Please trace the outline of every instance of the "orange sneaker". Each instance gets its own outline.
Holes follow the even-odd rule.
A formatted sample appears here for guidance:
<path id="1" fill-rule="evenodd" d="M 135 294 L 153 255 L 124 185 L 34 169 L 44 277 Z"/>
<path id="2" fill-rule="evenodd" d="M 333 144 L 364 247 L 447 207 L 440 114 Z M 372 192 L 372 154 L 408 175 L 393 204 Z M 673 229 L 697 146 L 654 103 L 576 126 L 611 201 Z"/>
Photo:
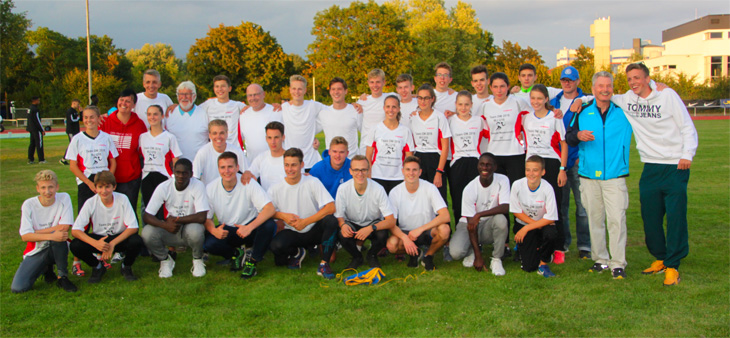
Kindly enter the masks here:
<path id="1" fill-rule="evenodd" d="M 647 274 L 645 275 L 652 274 L 659 274 L 664 272 L 666 268 L 664 265 L 662 260 L 657 260 L 652 263 L 650 267 L 642 271 L 642 274 Z"/>
<path id="2" fill-rule="evenodd" d="M 680 283 L 681 279 L 679 276 L 678 270 L 674 268 L 666 268 L 665 273 L 665 279 L 663 283 L 664 286 L 678 285 Z"/>

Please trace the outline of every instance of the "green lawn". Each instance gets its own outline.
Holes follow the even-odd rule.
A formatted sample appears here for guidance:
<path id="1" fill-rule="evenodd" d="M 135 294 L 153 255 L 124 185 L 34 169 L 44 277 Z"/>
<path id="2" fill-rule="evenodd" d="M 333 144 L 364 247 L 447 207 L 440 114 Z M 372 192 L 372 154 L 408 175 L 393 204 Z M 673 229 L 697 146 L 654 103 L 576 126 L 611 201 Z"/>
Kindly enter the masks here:
<path id="1" fill-rule="evenodd" d="M 22 257 L 23 244 L 18 234 L 20 207 L 23 200 L 35 194 L 33 174 L 41 168 L 53 168 L 60 176 L 61 190 L 69 192 L 75 202 L 75 183 L 69 169 L 57 163 L 67 144 L 65 136 L 46 137 L 49 164 L 29 166 L 26 162 L 27 139 L 0 140 L 0 288 L 1 335 L 6 336 L 656 336 L 730 336 L 730 330 L 730 229 L 728 221 L 730 198 L 730 121 L 695 121 L 700 137 L 700 146 L 692 168 L 689 191 L 690 253 L 680 268 L 682 283 L 675 287 L 662 287 L 663 276 L 643 276 L 639 272 L 654 260 L 645 247 L 639 211 L 638 182 L 642 169 L 636 151 L 632 151 L 631 174 L 628 180 L 631 203 L 628 213 L 627 280 L 614 281 L 609 274 L 592 274 L 587 271 L 593 261 L 579 261 L 574 243 L 564 264 L 553 268 L 560 278 L 545 279 L 534 273 L 526 274 L 511 260 L 504 264 L 508 274 L 501 278 L 461 267 L 461 262 L 442 263 L 440 255 L 436 259 L 437 271 L 424 274 L 422 268 L 410 270 L 390 256 L 382 260 L 388 283 L 380 287 L 351 287 L 316 276 L 316 259 L 306 258 L 303 269 L 296 271 L 274 267 L 270 255 L 260 266 L 260 275 L 251 281 L 244 281 L 211 260 L 208 264 L 208 276 L 193 279 L 189 271 L 192 265 L 189 251 L 180 255 L 173 278 L 164 281 L 157 277 L 158 264 L 141 257 L 133 267 L 140 281 L 130 283 L 123 280 L 116 264 L 101 284 L 88 285 L 85 278 L 71 277 L 80 290 L 72 295 L 38 280 L 33 291 L 18 295 L 9 292 L 12 278 Z M 342 269 L 350 259 L 347 253 L 341 250 L 333 269 Z"/>

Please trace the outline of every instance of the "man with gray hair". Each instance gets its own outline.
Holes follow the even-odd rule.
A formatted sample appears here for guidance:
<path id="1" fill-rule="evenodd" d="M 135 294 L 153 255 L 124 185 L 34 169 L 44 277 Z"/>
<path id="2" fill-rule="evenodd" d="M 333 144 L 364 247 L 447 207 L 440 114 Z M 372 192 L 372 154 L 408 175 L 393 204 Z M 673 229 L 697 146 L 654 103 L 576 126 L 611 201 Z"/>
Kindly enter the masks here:
<path id="1" fill-rule="evenodd" d="M 134 111 L 149 130 L 149 123 L 146 116 L 148 107 L 152 105 L 158 105 L 162 107 L 164 112 L 173 103 L 169 96 L 163 93 L 159 93 L 158 91 L 161 85 L 161 75 L 157 70 L 149 69 L 143 73 L 143 80 L 142 80 L 145 91 L 137 94 L 137 102 Z"/>
<path id="2" fill-rule="evenodd" d="M 195 103 L 196 97 L 196 88 L 192 81 L 183 81 L 177 88 L 177 93 L 178 105 L 170 112 L 166 119 L 167 130 L 175 136 L 182 152 L 182 157 L 193 160 L 199 149 L 209 142 L 207 126 L 208 124 L 206 115 L 204 111 L 196 110 L 197 106 Z"/>
<path id="3" fill-rule="evenodd" d="M 253 161 L 258 155 L 269 150 L 266 140 L 266 125 L 273 121 L 282 122 L 282 114 L 279 107 L 275 107 L 265 102 L 266 93 L 260 84 L 252 83 L 247 87 L 246 92 L 247 101 L 250 109 L 244 109 L 239 119 L 239 130 L 246 149 L 246 156 L 249 161 Z"/>
<path id="4" fill-rule="evenodd" d="M 628 206 L 628 194 L 625 178 L 630 173 L 628 160 L 632 134 L 632 127 L 622 109 L 611 101 L 613 94 L 613 78 L 610 73 L 602 71 L 595 74 L 592 81 L 592 91 L 595 98 L 584 105 L 582 111 L 573 116 L 567 131 L 566 140 L 570 146 L 577 146 L 579 150 L 578 174 L 580 178 L 581 199 L 587 213 L 590 231 L 591 255 L 595 263 L 589 271 L 600 272 L 610 268 L 614 279 L 626 279 L 625 267 L 625 251 L 627 234 L 626 213 Z M 606 249 L 606 229 L 609 235 L 609 250 Z"/>

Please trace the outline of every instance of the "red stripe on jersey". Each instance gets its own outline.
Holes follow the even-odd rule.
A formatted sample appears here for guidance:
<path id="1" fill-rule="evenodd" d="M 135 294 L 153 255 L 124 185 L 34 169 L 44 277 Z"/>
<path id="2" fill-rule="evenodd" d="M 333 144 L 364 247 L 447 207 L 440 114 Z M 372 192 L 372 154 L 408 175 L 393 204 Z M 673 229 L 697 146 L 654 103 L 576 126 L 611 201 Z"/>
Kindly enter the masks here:
<path id="1" fill-rule="evenodd" d="M 455 152 L 455 148 L 453 138 L 453 136 L 450 140 L 450 151 L 452 156 L 453 156 Z M 439 141 L 439 145 L 441 144 Z"/>
<path id="2" fill-rule="evenodd" d="M 551 139 L 551 146 L 558 156 L 559 157 L 561 157 L 560 140 L 561 142 L 560 135 L 557 131 L 555 131 Z"/>
<path id="3" fill-rule="evenodd" d="M 172 167 L 172 161 L 174 157 L 172 150 L 169 150 L 165 155 L 165 168 L 169 176 L 172 176 L 173 172 Z"/>
<path id="4" fill-rule="evenodd" d="M 237 130 L 237 138 L 239 145 L 242 151 L 244 148 L 244 141 L 241 132 L 241 130 L 240 125 L 239 128 Z"/>
<path id="5" fill-rule="evenodd" d="M 481 132 L 483 133 L 483 137 L 487 139 L 488 142 L 491 141 L 491 134 L 489 129 L 485 129 Z"/>
<path id="6" fill-rule="evenodd" d="M 36 246 L 36 242 L 27 242 L 26 248 L 25 249 L 23 253 L 23 255 L 25 255 L 34 250 Z"/>
<path id="7" fill-rule="evenodd" d="M 524 130 L 523 121 L 523 117 L 530 113 L 527 111 L 523 111 L 518 114 L 518 115 L 516 119 L 515 130 L 515 136 L 518 140 L 520 144 L 524 145 L 524 141 L 520 140 L 520 135 L 522 134 L 524 135 Z"/>
<path id="8" fill-rule="evenodd" d="M 114 158 L 112 153 L 110 150 L 109 153 L 107 160 L 108 162 L 108 167 L 111 168 L 110 159 L 113 159 Z"/>
<path id="9" fill-rule="evenodd" d="M 83 159 L 81 155 L 77 155 L 77 165 L 79 169 L 82 173 L 85 172 L 86 168 L 84 164 L 84 163 Z"/>
<path id="10" fill-rule="evenodd" d="M 485 129 L 484 129 L 479 133 L 478 137 L 477 148 L 477 152 L 481 152 L 481 144 L 482 140 L 486 138 L 488 139 L 489 131 Z"/>
<path id="11" fill-rule="evenodd" d="M 441 130 L 439 127 L 438 131 L 438 135 L 437 142 L 438 148 L 441 153 L 442 150 L 442 143 L 443 135 Z"/>
<path id="12" fill-rule="evenodd" d="M 405 157 L 406 152 L 410 152 L 411 150 L 409 148 L 408 144 L 406 144 L 403 149 L 402 152 L 402 162 L 404 162 L 406 155 Z"/>
<path id="13" fill-rule="evenodd" d="M 373 147 L 373 155 L 371 166 L 375 163 L 377 156 L 378 150 L 376 141 L 373 141 L 372 147 Z"/>

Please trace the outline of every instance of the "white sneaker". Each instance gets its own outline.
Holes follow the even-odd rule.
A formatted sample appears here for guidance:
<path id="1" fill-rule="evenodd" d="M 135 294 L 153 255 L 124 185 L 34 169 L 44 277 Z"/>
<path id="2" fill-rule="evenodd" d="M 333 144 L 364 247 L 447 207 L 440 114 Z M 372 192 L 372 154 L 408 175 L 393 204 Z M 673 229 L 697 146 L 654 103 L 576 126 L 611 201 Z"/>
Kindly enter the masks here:
<path id="1" fill-rule="evenodd" d="M 470 253 L 466 256 L 464 258 L 462 262 L 463 266 L 467 268 L 470 268 L 474 266 L 475 256 L 474 250 L 470 249 Z"/>
<path id="2" fill-rule="evenodd" d="M 166 259 L 160 262 L 159 277 L 162 278 L 169 278 L 173 276 L 172 272 L 174 268 L 175 264 L 175 262 L 172 258 L 172 257 L 168 255 Z"/>
<path id="3" fill-rule="evenodd" d="M 193 276 L 196 277 L 202 277 L 206 275 L 206 271 L 205 264 L 202 259 L 193 259 L 193 266 L 191 270 Z"/>
<path id="4" fill-rule="evenodd" d="M 111 260 L 111 263 L 114 264 L 118 263 L 124 260 L 125 257 L 120 252 L 116 252 L 113 256 Z"/>
<path id="5" fill-rule="evenodd" d="M 492 258 L 490 266 L 490 269 L 495 276 L 502 276 L 506 274 L 506 273 L 503 267 L 501 259 L 497 258 Z"/>

